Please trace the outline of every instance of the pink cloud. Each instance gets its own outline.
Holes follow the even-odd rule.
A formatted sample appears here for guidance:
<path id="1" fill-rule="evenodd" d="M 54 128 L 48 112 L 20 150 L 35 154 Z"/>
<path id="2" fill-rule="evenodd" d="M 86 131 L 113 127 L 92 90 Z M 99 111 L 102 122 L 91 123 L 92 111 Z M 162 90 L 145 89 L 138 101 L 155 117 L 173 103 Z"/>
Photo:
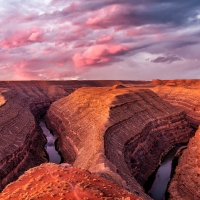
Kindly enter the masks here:
<path id="1" fill-rule="evenodd" d="M 47 66 L 47 64 L 46 60 L 38 59 L 29 59 L 31 60 L 22 59 L 18 61 L 9 68 L 10 71 L 11 69 L 14 73 L 14 79 L 19 79 L 28 80 L 33 79 L 31 80 L 40 79 L 57 79 L 64 78 L 76 75 L 77 71 L 76 73 L 73 68 L 69 68 L 69 70 L 66 70 L 62 71 L 58 70 L 58 67 L 51 65 L 54 64 L 55 64 L 60 67 L 64 66 L 69 59 L 67 58 L 60 59 L 58 58 L 53 58 L 55 59 L 50 59 L 50 61 Z"/>
<path id="2" fill-rule="evenodd" d="M 24 32 L 22 31 L 15 32 L 13 35 L 8 36 L 2 40 L 0 42 L 0 46 L 5 49 L 9 49 L 21 46 L 27 45 L 34 42 L 43 42 L 43 31 L 41 29 L 37 28 L 34 28 Z"/>
<path id="3" fill-rule="evenodd" d="M 30 41 L 39 41 L 41 38 L 43 34 L 44 33 L 40 30 L 36 32 L 33 32 L 28 39 Z"/>
<path id="4" fill-rule="evenodd" d="M 105 29 L 114 26 L 118 24 L 124 24 L 125 20 L 124 22 L 125 19 L 120 17 L 119 19 L 120 14 L 125 14 L 130 10 L 127 6 L 117 5 L 112 5 L 101 9 L 94 12 L 92 16 L 90 16 L 86 22 L 86 25 L 94 29 Z"/>
<path id="5" fill-rule="evenodd" d="M 43 79 L 45 78 L 41 76 L 42 72 L 47 71 L 49 71 L 49 69 L 44 69 L 42 68 L 44 64 L 42 60 L 36 59 L 32 59 L 28 60 L 26 59 L 22 59 L 18 61 L 11 66 L 11 70 L 14 71 L 14 78 L 17 79 L 22 79 L 26 80 L 35 79 Z"/>
<path id="6" fill-rule="evenodd" d="M 158 27 L 159 28 L 154 27 L 143 26 L 139 27 L 134 27 L 127 30 L 126 34 L 128 37 L 139 36 L 144 35 L 157 34 L 161 33 L 161 31 L 162 29 Z"/>
<path id="7" fill-rule="evenodd" d="M 47 47 L 45 47 L 42 53 L 45 54 L 54 54 L 58 52 L 57 48 L 49 46 Z M 60 52 L 59 51 L 59 53 L 60 53 Z"/>
<path id="8" fill-rule="evenodd" d="M 111 60 L 114 55 L 120 54 L 124 52 L 128 51 L 128 48 L 124 46 L 114 44 L 116 45 L 97 45 L 89 47 L 85 52 L 81 53 L 75 53 L 72 59 L 73 59 L 75 66 L 85 66 L 92 65 L 96 64 L 105 63 Z"/>
<path id="9" fill-rule="evenodd" d="M 71 62 L 71 57 L 67 57 L 64 53 L 64 55 L 60 54 L 62 55 L 59 55 L 59 57 L 55 57 L 51 59 L 50 58 L 50 62 L 59 67 L 62 67 L 66 65 L 70 60 Z"/>
<path id="10" fill-rule="evenodd" d="M 77 42 L 72 46 L 75 48 L 85 47 L 86 45 L 86 43 L 84 42 Z"/>
<path id="11" fill-rule="evenodd" d="M 74 2 L 70 4 L 70 5 L 66 7 L 61 11 L 66 12 L 71 11 L 71 12 L 76 10 L 77 8 L 77 6 Z"/>
<path id="12" fill-rule="evenodd" d="M 97 38 L 97 43 L 100 44 L 101 43 L 105 43 L 110 41 L 114 38 L 112 36 L 108 35 L 109 36 L 102 37 L 98 39 Z"/>

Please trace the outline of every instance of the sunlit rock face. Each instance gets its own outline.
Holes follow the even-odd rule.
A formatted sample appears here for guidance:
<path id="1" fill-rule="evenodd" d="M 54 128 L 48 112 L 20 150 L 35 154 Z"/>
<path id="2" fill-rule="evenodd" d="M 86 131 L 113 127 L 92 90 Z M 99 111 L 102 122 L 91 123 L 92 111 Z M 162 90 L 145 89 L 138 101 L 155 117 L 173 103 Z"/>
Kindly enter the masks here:
<path id="1" fill-rule="evenodd" d="M 179 199 L 182 200 L 192 200 L 190 199 L 199 200 L 200 198 L 200 156 L 199 158 L 200 152 L 200 127 L 196 132 L 194 137 L 189 141 L 188 147 L 183 153 L 179 160 L 178 166 L 176 168 L 175 174 L 170 184 L 169 189 L 170 198 L 168 199 L 175 200 Z"/>
<path id="2" fill-rule="evenodd" d="M 0 81 L 0 192 L 10 181 L 16 180 L 19 175 L 23 174 L 25 170 L 45 162 L 48 162 L 46 153 L 44 148 L 46 140 L 39 125 L 39 117 L 45 114 L 51 103 L 70 94 L 78 88 L 84 86 L 101 86 L 117 84 L 123 84 L 119 81 L 44 81 Z"/>
<path id="3" fill-rule="evenodd" d="M 176 80 L 166 81 L 156 80 L 151 83 L 154 87 L 150 89 L 158 94 L 162 98 L 172 104 L 184 110 L 187 114 L 187 118 L 189 122 L 193 127 L 197 128 L 200 124 L 200 80 Z M 174 176 L 171 182 L 169 189 L 170 199 L 190 200 L 191 199 L 200 199 L 200 195 L 199 186 L 200 181 L 198 177 L 199 173 L 198 159 L 199 159 L 198 153 L 199 145 L 199 128 L 196 133 L 194 138 L 191 139 L 187 149 L 181 156 Z"/>
<path id="4" fill-rule="evenodd" d="M 187 113 L 187 117 L 190 122 L 192 125 L 198 127 L 196 126 L 200 124 L 200 81 L 195 84 L 179 85 L 175 87 L 169 86 L 159 86 L 152 88 L 152 92 L 153 91 L 158 94 L 161 98 L 167 101 L 172 104 L 181 108 Z"/>
<path id="5" fill-rule="evenodd" d="M 66 167 L 70 165 L 63 164 L 59 165 L 51 163 L 47 163 L 31 169 L 27 171 L 16 181 L 8 185 L 3 191 L 0 195 L 0 200 L 8 200 L 25 199 L 34 200 L 39 199 L 44 200 L 49 199 L 47 200 L 76 199 L 80 199 L 84 200 L 89 199 L 99 200 L 104 199 L 120 199 L 139 200 L 143 200 L 136 195 L 132 194 L 127 191 L 120 188 L 111 182 L 104 179 L 96 175 L 82 169 Z"/>
<path id="6" fill-rule="evenodd" d="M 179 143 L 188 141 L 191 136 L 192 129 L 186 119 L 186 115 L 182 109 L 175 107 L 158 97 L 155 93 L 150 90 L 119 87 L 108 87 L 106 88 L 82 88 L 77 90 L 68 96 L 57 101 L 52 104 L 49 109 L 46 116 L 47 125 L 58 138 L 58 147 L 63 157 L 63 161 L 71 164 L 75 167 L 80 167 L 99 174 L 105 178 L 110 180 L 145 199 L 149 198 L 143 191 L 142 186 L 157 167 L 162 156 L 166 154 L 173 145 Z"/>

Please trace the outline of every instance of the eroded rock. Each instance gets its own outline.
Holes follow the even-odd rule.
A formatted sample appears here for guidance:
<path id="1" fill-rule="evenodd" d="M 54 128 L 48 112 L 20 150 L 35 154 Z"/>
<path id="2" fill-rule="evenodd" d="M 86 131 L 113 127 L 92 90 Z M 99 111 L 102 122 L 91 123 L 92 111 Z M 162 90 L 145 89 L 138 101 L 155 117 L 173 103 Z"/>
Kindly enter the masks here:
<path id="1" fill-rule="evenodd" d="M 38 121 L 40 116 L 45 114 L 51 103 L 63 97 L 68 95 L 78 88 L 84 86 L 92 85 L 97 86 L 101 86 L 117 84 L 121 84 L 121 81 L 49 81 L 0 81 L 0 191 L 10 182 L 16 180 L 18 176 L 28 169 L 48 161 L 46 151 L 45 153 L 44 147 L 46 140 L 42 133 L 42 131 L 38 125 Z"/>
<path id="2" fill-rule="evenodd" d="M 181 108 L 187 113 L 187 117 L 192 125 L 196 127 L 200 124 L 200 87 L 196 85 L 195 86 L 189 87 L 188 86 L 176 87 L 158 86 L 151 89 L 153 91 L 158 94 L 161 98 L 167 101 L 172 104 Z"/>
<path id="3" fill-rule="evenodd" d="M 72 199 L 91 200 L 114 199 L 140 200 L 143 199 L 126 191 L 118 187 L 114 184 L 96 175 L 82 169 L 74 168 L 70 167 L 70 168 L 51 163 L 47 164 L 43 164 L 37 167 L 33 168 L 29 170 L 16 181 L 8 185 L 3 191 L 0 195 L 0 200 L 14 200 L 18 199 L 23 200 L 23 199 L 34 200 L 38 199 L 49 200 L 68 200 Z"/>
<path id="4" fill-rule="evenodd" d="M 149 90 L 122 88 L 115 89 L 111 88 L 81 88 L 68 96 L 53 103 L 47 113 L 47 125 L 58 138 L 58 148 L 63 157 L 63 161 L 71 164 L 75 167 L 80 167 L 99 174 L 145 199 L 149 198 L 143 191 L 142 186 L 151 174 L 156 169 L 161 157 L 167 153 L 175 144 L 188 141 L 191 136 L 192 129 L 186 119 L 186 115 L 182 110 L 171 105 L 157 96 L 156 94 Z"/>
<path id="5" fill-rule="evenodd" d="M 190 141 L 187 148 L 183 151 L 182 155 L 179 160 L 178 166 L 176 168 L 175 174 L 173 178 L 170 183 L 169 190 L 170 195 L 169 199 L 174 200 L 191 200 L 191 199 L 195 200 L 199 200 L 200 198 L 200 156 L 199 158 L 200 152 L 200 128 L 196 131 L 195 135 Z"/>

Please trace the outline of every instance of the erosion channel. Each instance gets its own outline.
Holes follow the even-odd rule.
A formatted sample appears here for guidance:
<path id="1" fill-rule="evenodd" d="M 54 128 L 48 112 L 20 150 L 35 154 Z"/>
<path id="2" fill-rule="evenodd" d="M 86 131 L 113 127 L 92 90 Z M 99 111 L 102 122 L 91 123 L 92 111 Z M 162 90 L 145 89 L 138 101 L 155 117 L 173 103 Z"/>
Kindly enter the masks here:
<path id="1" fill-rule="evenodd" d="M 166 154 L 156 172 L 152 185 L 148 193 L 154 200 L 161 200 L 165 199 L 166 190 L 171 177 L 171 173 L 173 169 L 173 163 L 172 165 L 173 159 L 174 159 L 176 154 L 184 148 L 188 147 L 185 145 L 187 144 L 180 144 L 178 145 L 177 145 L 173 148 Z"/>
<path id="2" fill-rule="evenodd" d="M 51 162 L 59 164 L 61 162 L 61 158 L 55 147 L 55 143 L 56 139 L 50 132 L 47 128 L 44 122 L 42 120 L 39 125 L 40 125 L 41 129 L 43 130 L 43 134 L 46 136 L 47 140 L 47 142 L 45 146 L 45 150 L 47 151 L 49 158 L 49 162 Z"/>

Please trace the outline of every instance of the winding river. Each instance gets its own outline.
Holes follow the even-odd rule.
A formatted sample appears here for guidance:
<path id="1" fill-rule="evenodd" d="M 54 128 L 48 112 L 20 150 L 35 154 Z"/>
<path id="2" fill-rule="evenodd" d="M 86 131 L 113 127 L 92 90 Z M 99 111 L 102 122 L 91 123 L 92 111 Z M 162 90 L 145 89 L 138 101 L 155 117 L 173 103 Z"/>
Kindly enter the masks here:
<path id="1" fill-rule="evenodd" d="M 47 140 L 47 144 L 45 145 L 45 149 L 47 152 L 49 156 L 49 162 L 51 162 L 59 164 L 61 162 L 61 158 L 57 151 L 55 147 L 55 141 L 56 139 L 50 132 L 47 128 L 44 122 L 42 121 L 41 120 L 40 124 L 39 124 L 43 131 L 43 134 L 46 136 Z"/>
<path id="2" fill-rule="evenodd" d="M 172 167 L 172 162 L 174 157 L 179 150 L 186 147 L 185 145 L 177 145 L 177 146 L 170 150 L 166 155 L 162 161 L 160 166 L 157 171 L 155 179 L 151 188 L 148 193 L 154 200 L 163 200 L 165 199 L 165 195 L 168 184 L 169 180 L 170 182 Z"/>

